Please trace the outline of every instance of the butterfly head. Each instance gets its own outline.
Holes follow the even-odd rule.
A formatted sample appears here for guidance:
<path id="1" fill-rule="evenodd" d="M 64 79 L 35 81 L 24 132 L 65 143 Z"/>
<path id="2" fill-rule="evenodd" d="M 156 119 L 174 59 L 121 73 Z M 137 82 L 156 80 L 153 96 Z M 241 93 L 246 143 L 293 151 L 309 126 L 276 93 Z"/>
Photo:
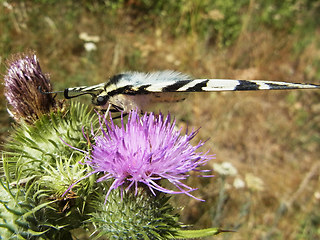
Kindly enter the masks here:
<path id="1" fill-rule="evenodd" d="M 82 87 L 67 88 L 63 91 L 47 92 L 42 91 L 41 87 L 39 87 L 39 91 L 43 94 L 51 94 L 63 92 L 64 94 L 65 99 L 69 99 L 78 97 L 80 96 L 89 94 L 92 98 L 92 103 L 97 106 L 101 106 L 105 105 L 108 101 L 110 97 L 106 91 L 104 90 L 103 85 L 99 84 L 101 85 L 97 85 L 89 87 L 84 86 Z"/>
<path id="2" fill-rule="evenodd" d="M 64 91 L 64 97 L 67 99 L 73 98 L 88 94 L 92 96 L 92 102 L 94 105 L 101 106 L 106 104 L 109 98 L 109 97 L 102 84 L 97 85 L 89 87 L 85 87 L 87 86 L 82 87 L 66 88 Z"/>

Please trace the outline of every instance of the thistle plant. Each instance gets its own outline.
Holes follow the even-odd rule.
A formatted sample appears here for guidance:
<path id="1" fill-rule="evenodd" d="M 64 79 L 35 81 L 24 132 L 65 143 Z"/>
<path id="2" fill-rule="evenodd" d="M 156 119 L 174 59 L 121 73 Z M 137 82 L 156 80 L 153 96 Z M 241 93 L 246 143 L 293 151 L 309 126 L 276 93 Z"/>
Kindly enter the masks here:
<path id="1" fill-rule="evenodd" d="M 5 95 L 8 101 L 12 115 L 17 122 L 12 129 L 10 137 L 4 145 L 1 161 L 2 163 L 0 183 L 0 239 L 72 239 L 77 236 L 77 228 L 86 229 L 95 240 L 101 237 L 112 239 L 149 239 L 194 238 L 215 235 L 222 231 L 215 228 L 196 231 L 183 230 L 183 224 L 178 221 L 177 211 L 169 202 L 172 194 L 183 194 L 198 199 L 189 192 L 196 190 L 182 182 L 189 177 L 189 172 L 193 170 L 204 175 L 207 171 L 199 169 L 214 156 L 197 151 L 205 143 L 201 142 L 194 146 L 190 142 L 198 132 L 194 131 L 186 135 L 175 129 L 175 123 L 170 116 L 156 115 L 152 113 L 140 116 L 137 111 L 130 111 L 128 118 L 121 116 L 121 122 L 119 126 L 112 120 L 112 116 L 95 113 L 79 103 L 66 106 L 49 94 L 44 95 L 39 92 L 39 87 L 45 91 L 52 91 L 48 76 L 42 73 L 37 57 L 33 54 L 20 56 L 8 64 L 8 71 L 5 77 Z"/>

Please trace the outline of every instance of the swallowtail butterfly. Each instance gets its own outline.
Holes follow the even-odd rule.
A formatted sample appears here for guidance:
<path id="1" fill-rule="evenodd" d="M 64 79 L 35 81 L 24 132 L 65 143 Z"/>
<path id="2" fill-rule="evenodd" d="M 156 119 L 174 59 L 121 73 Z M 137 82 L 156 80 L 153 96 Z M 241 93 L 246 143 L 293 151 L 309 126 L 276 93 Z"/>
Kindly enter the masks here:
<path id="1" fill-rule="evenodd" d="M 319 89 L 320 85 L 282 82 L 258 80 L 243 80 L 221 79 L 194 79 L 189 76 L 179 72 L 166 70 L 148 73 L 134 72 L 127 72 L 116 75 L 110 78 L 108 82 L 103 83 L 91 86 L 84 86 L 68 88 L 64 89 L 64 95 L 66 99 L 72 98 L 87 94 L 92 95 L 92 103 L 103 108 L 107 108 L 111 104 L 116 110 L 126 112 L 137 108 L 142 110 L 151 103 L 178 101 L 184 99 L 184 97 L 173 93 L 192 92 L 236 91 L 253 90 L 275 90 L 298 89 Z"/>

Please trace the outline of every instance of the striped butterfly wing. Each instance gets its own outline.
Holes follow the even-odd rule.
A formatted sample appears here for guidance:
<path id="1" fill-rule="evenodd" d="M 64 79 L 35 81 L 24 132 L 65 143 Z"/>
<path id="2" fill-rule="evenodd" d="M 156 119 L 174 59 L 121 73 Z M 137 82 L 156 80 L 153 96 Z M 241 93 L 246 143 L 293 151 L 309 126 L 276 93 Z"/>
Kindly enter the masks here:
<path id="1" fill-rule="evenodd" d="M 126 112 L 132 109 L 138 108 L 143 110 L 151 104 L 161 102 L 176 102 L 184 99 L 186 96 L 180 93 L 195 92 L 233 91 L 260 90 L 274 90 L 297 89 L 311 89 L 320 88 L 320 85 L 282 82 L 258 80 L 244 80 L 222 79 L 193 79 L 189 76 L 179 72 L 167 70 L 149 73 L 133 72 L 128 72 L 116 75 L 110 79 L 107 83 L 99 84 L 94 86 L 88 87 L 69 88 L 65 90 L 65 94 L 66 98 L 70 98 L 70 93 L 75 92 L 80 93 L 77 95 L 87 94 L 91 94 L 93 98 L 93 103 L 104 108 L 110 103 L 117 108 Z"/>

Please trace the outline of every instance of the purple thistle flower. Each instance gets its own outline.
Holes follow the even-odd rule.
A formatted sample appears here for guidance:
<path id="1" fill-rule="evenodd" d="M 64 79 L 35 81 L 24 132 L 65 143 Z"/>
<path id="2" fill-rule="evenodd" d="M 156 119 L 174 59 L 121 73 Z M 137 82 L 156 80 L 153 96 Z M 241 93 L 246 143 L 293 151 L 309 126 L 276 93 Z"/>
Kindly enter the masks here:
<path id="1" fill-rule="evenodd" d="M 190 176 L 186 173 L 194 169 L 200 172 L 205 172 L 208 170 L 199 170 L 198 167 L 204 165 L 209 160 L 214 158 L 210 155 L 199 153 L 195 151 L 205 143 L 201 142 L 195 146 L 191 146 L 190 141 L 198 132 L 193 130 L 189 135 L 180 135 L 181 130 L 175 131 L 175 121 L 171 124 L 170 114 L 165 119 L 161 113 L 157 118 L 153 113 L 148 115 L 146 114 L 140 118 L 137 111 L 130 111 L 128 118 L 128 123 L 125 125 L 121 116 L 121 127 L 115 125 L 110 116 L 110 123 L 106 120 L 102 122 L 102 116 L 99 116 L 100 120 L 100 127 L 102 134 L 94 137 L 95 143 L 92 147 L 91 154 L 87 153 L 86 162 L 94 169 L 89 175 L 96 173 L 104 173 L 104 175 L 97 180 L 98 182 L 109 179 L 114 179 L 112 184 L 106 195 L 106 200 L 111 190 L 121 187 L 121 191 L 130 189 L 131 187 L 135 187 L 135 195 L 138 191 L 138 185 L 145 184 L 155 196 L 155 190 L 158 191 L 171 194 L 177 194 L 184 193 L 195 198 L 189 192 L 196 190 L 180 182 Z M 160 179 L 166 179 L 175 186 L 178 190 L 169 190 L 159 185 Z"/>
<path id="2" fill-rule="evenodd" d="M 39 118 L 44 113 L 49 112 L 52 107 L 56 105 L 54 97 L 50 94 L 41 94 L 38 89 L 40 86 L 43 91 L 53 91 L 49 80 L 48 75 L 43 74 L 36 56 L 37 55 L 31 54 L 25 55 L 18 55 L 14 57 L 14 60 L 8 62 L 8 71 L 4 78 L 5 84 L 5 96 L 8 102 L 12 107 L 13 116 L 18 122 L 22 118 L 30 123 Z"/>

